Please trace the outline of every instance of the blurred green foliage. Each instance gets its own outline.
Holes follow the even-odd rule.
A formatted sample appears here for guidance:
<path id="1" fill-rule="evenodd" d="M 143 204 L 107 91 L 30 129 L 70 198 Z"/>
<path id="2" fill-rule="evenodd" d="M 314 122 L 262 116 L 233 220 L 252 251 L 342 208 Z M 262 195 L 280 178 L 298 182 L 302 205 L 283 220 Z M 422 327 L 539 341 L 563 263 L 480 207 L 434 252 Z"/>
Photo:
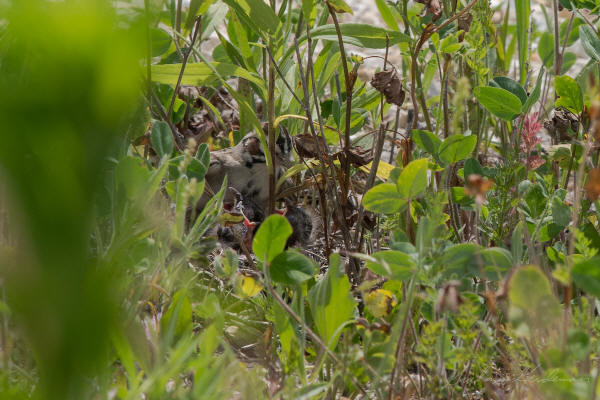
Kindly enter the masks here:
<path id="1" fill-rule="evenodd" d="M 114 153 L 139 96 L 139 70 L 141 31 L 135 26 L 119 29 L 114 11 L 108 1 L 92 0 L 57 2 L 30 0 L 11 2 L 6 11 L 0 50 L 0 163 L 2 172 L 14 201 L 13 223 L 20 228 L 22 238 L 11 256 L 2 255 L 0 272 L 4 280 L 9 304 L 27 339 L 37 363 L 40 378 L 38 396 L 50 399 L 80 399 L 85 397 L 85 388 L 91 385 L 84 379 L 101 373 L 108 362 L 110 332 L 116 328 L 117 304 L 108 270 L 100 269 L 90 254 L 89 245 L 95 197 L 103 186 L 107 155 Z"/>

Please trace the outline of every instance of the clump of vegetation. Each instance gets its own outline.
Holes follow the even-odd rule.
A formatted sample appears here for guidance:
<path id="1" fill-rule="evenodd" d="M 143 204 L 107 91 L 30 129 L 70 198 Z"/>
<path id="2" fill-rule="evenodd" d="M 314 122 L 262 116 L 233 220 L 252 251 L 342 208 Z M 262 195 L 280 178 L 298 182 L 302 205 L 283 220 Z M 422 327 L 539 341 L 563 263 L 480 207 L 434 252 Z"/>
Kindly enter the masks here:
<path id="1" fill-rule="evenodd" d="M 0 0 L 0 196 L 0 386 L 3 399 L 276 398 L 280 399 L 517 398 L 596 399 L 599 385 L 600 208 L 600 47 L 598 2 L 589 0 L 530 2 L 407 0 L 373 2 L 382 25 L 351 23 L 354 5 L 343 0 L 156 0 L 88 1 Z M 215 187 L 215 169 L 250 169 L 242 180 L 231 172 Z"/>

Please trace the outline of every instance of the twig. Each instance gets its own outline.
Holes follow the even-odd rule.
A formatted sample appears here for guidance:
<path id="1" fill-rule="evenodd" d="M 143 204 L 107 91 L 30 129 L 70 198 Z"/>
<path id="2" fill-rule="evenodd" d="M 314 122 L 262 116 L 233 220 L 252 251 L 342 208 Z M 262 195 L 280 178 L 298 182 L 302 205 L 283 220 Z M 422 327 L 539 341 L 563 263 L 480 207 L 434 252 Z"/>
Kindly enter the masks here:
<path id="1" fill-rule="evenodd" d="M 199 35 L 202 16 L 203 15 L 199 15 L 196 20 L 194 31 L 190 45 L 190 46 L 185 54 L 183 59 L 181 68 L 171 101 L 168 110 L 167 114 L 167 118 L 170 120 L 173 110 L 174 102 L 178 95 L 178 93 L 184 73 L 186 65 L 195 43 Z"/>
<path id="2" fill-rule="evenodd" d="M 447 26 L 463 15 L 468 11 L 476 4 L 478 0 L 473 0 L 461 10 L 453 16 L 445 21 L 440 26 L 430 26 L 426 27 L 418 41 L 413 53 L 411 55 L 411 99 L 413 103 L 414 117 L 412 126 L 412 130 L 416 128 L 418 119 L 418 106 L 415 92 L 416 70 L 416 60 L 421 48 L 433 34 L 439 31 Z"/>
<path id="3" fill-rule="evenodd" d="M 562 68 L 562 65 L 564 54 L 567 44 L 570 32 L 572 28 L 572 26 L 574 19 L 575 13 L 573 12 L 572 11 L 571 15 L 565 34 L 564 41 L 563 39 L 562 49 L 560 53 L 560 60 L 559 58 L 560 63 L 558 66 L 559 72 Z"/>
<path id="4" fill-rule="evenodd" d="M 344 143 L 344 151 L 340 161 L 342 165 L 344 179 L 341 183 L 342 195 L 343 196 L 341 205 L 345 206 L 349 189 L 350 176 L 350 165 L 348 155 L 350 149 L 351 113 L 353 82 L 350 77 L 345 49 L 341 31 L 335 10 L 327 0 L 326 2 L 336 30 L 344 75 L 345 80 L 346 96 L 345 130 Z"/>
<path id="5" fill-rule="evenodd" d="M 269 285 L 269 292 L 273 297 L 294 320 L 302 326 L 302 328 L 321 349 L 323 351 L 337 364 L 341 366 L 345 369 L 344 365 L 341 361 L 329 348 L 314 331 L 307 326 L 302 320 L 289 306 L 279 295 L 271 285 Z M 367 392 L 351 373 L 349 377 L 357 388 L 366 396 Z"/>

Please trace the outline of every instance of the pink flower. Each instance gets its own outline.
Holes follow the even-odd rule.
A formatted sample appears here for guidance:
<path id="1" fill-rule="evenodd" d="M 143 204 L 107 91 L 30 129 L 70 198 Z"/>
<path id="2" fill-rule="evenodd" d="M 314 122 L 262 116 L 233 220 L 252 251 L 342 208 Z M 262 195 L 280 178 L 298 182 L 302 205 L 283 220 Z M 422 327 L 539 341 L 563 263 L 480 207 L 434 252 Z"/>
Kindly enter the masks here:
<path id="1" fill-rule="evenodd" d="M 523 128 L 521 132 L 520 150 L 526 155 L 526 162 L 529 169 L 534 170 L 545 163 L 545 160 L 540 157 L 539 154 L 530 154 L 541 141 L 537 134 L 540 130 L 542 126 L 541 122 L 538 119 L 538 111 L 530 115 L 526 115 L 523 124 Z"/>

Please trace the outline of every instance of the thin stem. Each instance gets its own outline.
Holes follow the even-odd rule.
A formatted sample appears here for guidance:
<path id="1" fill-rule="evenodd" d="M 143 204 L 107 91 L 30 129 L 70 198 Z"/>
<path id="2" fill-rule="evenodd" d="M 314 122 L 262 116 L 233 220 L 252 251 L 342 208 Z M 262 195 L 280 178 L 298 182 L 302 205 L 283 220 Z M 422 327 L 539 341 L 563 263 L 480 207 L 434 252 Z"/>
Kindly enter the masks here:
<path id="1" fill-rule="evenodd" d="M 271 285 L 269 285 L 269 292 L 280 306 L 299 324 L 301 325 L 303 329 L 320 348 L 324 352 L 337 364 L 341 366 L 345 370 L 345 365 L 341 361 L 328 347 L 316 333 L 305 324 L 302 320 L 279 295 Z M 366 396 L 367 392 L 351 373 L 349 377 L 357 388 Z"/>
<path id="2" fill-rule="evenodd" d="M 184 73 L 186 65 L 195 43 L 198 37 L 200 32 L 200 28 L 202 17 L 203 16 L 199 15 L 196 20 L 194 31 L 191 41 L 190 46 L 185 54 L 183 59 L 182 64 L 174 91 L 167 113 L 167 117 L 170 122 L 170 120 L 172 115 L 174 103 L 178 95 L 179 90 Z"/>
<path id="3" fill-rule="evenodd" d="M 341 31 L 336 13 L 332 6 L 327 2 L 328 9 L 334 23 L 338 39 L 345 81 L 346 95 L 345 129 L 344 144 L 344 150 L 343 155 L 341 158 L 344 178 L 342 182 L 340 182 L 342 187 L 342 205 L 345 205 L 349 188 L 350 164 L 348 158 L 348 153 L 350 148 L 350 144 L 352 101 L 352 92 L 353 86 L 348 68 L 346 54 Z"/>

